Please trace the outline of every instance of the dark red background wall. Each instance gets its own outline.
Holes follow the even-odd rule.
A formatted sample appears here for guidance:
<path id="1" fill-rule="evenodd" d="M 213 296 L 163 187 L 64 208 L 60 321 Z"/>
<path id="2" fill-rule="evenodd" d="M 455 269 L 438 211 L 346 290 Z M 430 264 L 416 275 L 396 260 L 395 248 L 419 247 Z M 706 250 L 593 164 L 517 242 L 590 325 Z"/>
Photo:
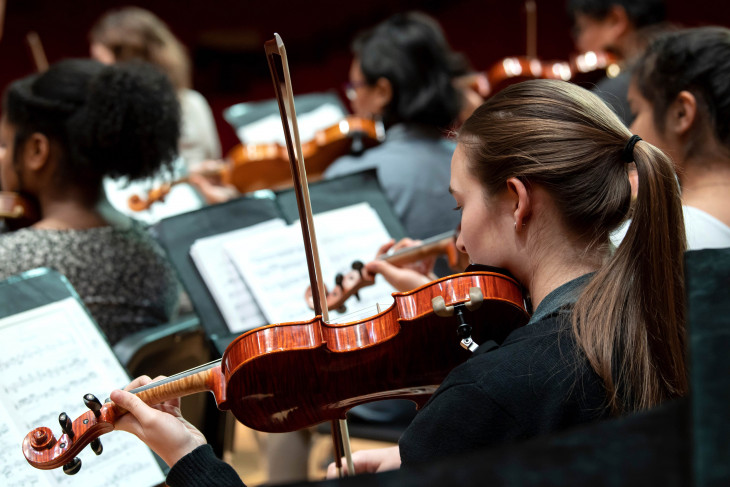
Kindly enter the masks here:
<path id="1" fill-rule="evenodd" d="M 484 69 L 503 56 L 525 54 L 525 25 L 524 2 L 520 0 L 437 0 L 425 1 L 403 0 L 369 0 L 362 2 L 326 0 L 272 0 L 261 2 L 246 0 L 147 0 L 136 4 L 151 10 L 165 20 L 190 51 L 194 64 L 194 87 L 207 97 L 216 115 L 224 151 L 237 143 L 234 132 L 221 118 L 221 110 L 234 103 L 269 98 L 273 95 L 262 44 L 278 31 L 287 45 L 295 92 L 302 93 L 338 88 L 346 80 L 350 60 L 349 41 L 355 33 L 398 11 L 417 9 L 432 14 L 440 21 L 453 47 L 465 53 L 475 68 Z M 135 2 L 87 0 L 7 0 L 7 8 L 3 36 L 0 42 L 0 86 L 33 71 L 34 67 L 25 39 L 28 31 L 36 31 L 42 40 L 49 62 L 88 55 L 87 33 L 94 21 L 106 10 Z M 538 0 L 538 57 L 546 59 L 566 59 L 573 52 L 569 20 L 566 14 L 563 0 Z M 669 20 L 689 26 L 712 24 L 730 26 L 730 7 L 725 2 L 668 0 Z"/>

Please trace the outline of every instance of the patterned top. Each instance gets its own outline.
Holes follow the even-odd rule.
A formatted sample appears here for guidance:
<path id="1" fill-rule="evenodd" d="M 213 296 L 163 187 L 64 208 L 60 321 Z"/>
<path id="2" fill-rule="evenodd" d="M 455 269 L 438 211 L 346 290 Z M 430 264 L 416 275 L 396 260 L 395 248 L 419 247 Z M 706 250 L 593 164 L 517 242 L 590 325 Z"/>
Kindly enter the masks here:
<path id="1" fill-rule="evenodd" d="M 163 251 L 139 222 L 129 222 L 125 227 L 109 226 L 80 230 L 23 229 L 0 235 L 0 280 L 39 267 L 53 268 L 67 277 L 112 345 L 128 335 L 169 321 L 176 309 L 180 291 L 176 276 Z"/>

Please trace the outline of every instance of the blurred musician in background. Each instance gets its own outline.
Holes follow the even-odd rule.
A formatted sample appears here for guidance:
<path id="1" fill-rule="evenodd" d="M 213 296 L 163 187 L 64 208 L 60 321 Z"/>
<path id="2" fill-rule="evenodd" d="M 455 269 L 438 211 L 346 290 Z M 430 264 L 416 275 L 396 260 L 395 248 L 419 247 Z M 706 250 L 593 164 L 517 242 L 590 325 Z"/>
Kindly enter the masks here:
<path id="1" fill-rule="evenodd" d="M 105 187 L 109 200 L 119 211 L 152 224 L 165 217 L 197 209 L 203 205 L 203 199 L 195 189 L 187 184 L 174 185 L 162 201 L 141 212 L 132 212 L 128 203 L 130 196 L 141 196 L 165 183 L 186 177 L 192 167 L 221 158 L 221 150 L 219 138 L 212 112 L 205 98 L 191 87 L 191 71 L 190 60 L 185 47 L 174 35 L 165 23 L 151 12 L 139 7 L 129 6 L 107 12 L 91 28 L 89 36 L 91 56 L 101 62 L 108 64 L 133 60 L 139 60 L 151 63 L 166 74 L 176 90 L 182 111 L 179 157 L 175 162 L 172 174 L 155 174 L 151 179 L 132 183 L 128 179 L 106 180 Z"/>
<path id="2" fill-rule="evenodd" d="M 30 227 L 0 235 L 0 280 L 37 267 L 50 267 L 65 275 L 74 287 L 111 344 L 134 332 L 170 321 L 176 310 L 180 290 L 175 274 L 163 251 L 141 224 L 115 211 L 106 200 L 102 183 L 105 177 L 143 178 L 170 166 L 176 156 L 179 134 L 180 110 L 176 95 L 167 77 L 147 64 L 105 66 L 95 60 L 65 60 L 40 73 L 11 83 L 5 94 L 0 130 L 0 179 L 3 191 L 17 192 L 37 202 L 41 219 Z"/>
<path id="3" fill-rule="evenodd" d="M 455 229 L 458 223 L 458 215 L 448 210 L 451 198 L 448 193 L 449 163 L 455 144 L 445 138 L 458 117 L 463 103 L 461 94 L 453 84 L 454 76 L 468 71 L 464 58 L 451 50 L 440 27 L 435 20 L 421 13 L 411 12 L 394 16 L 357 36 L 352 46 L 354 57 L 351 66 L 347 94 L 355 114 L 364 117 L 382 119 L 386 129 L 386 141 L 358 156 L 345 156 L 335 161 L 325 172 L 325 177 L 339 176 L 375 168 L 382 188 L 411 238 L 421 239 Z"/>
<path id="4" fill-rule="evenodd" d="M 170 79 L 178 94 L 182 110 L 182 128 L 179 149 L 180 155 L 188 166 L 210 159 L 217 159 L 221 157 L 221 151 L 219 138 L 211 110 L 205 98 L 198 92 L 192 89 L 190 60 L 185 47 L 174 35 L 166 24 L 151 12 L 139 7 L 125 7 L 105 13 L 92 27 L 89 35 L 91 57 L 107 64 L 135 59 L 147 61 L 159 67 Z"/>
<path id="5" fill-rule="evenodd" d="M 670 155 L 676 167 L 682 190 L 682 200 L 689 249 L 716 248 L 730 247 L 730 88 L 726 80 L 730 79 L 730 30 L 722 27 L 705 27 L 675 32 L 662 36 L 652 44 L 637 63 L 629 90 L 629 98 L 635 118 L 631 127 L 634 132 L 659 147 Z"/>
<path id="6" fill-rule="evenodd" d="M 665 0 L 568 0 L 567 7 L 573 22 L 575 47 L 581 52 L 603 52 L 616 57 L 621 70 L 617 76 L 605 78 L 598 82 L 594 90 L 617 114 L 628 127 L 633 119 L 627 99 L 628 88 L 633 64 L 653 38 L 658 34 L 670 26 L 665 23 L 666 13 Z"/>

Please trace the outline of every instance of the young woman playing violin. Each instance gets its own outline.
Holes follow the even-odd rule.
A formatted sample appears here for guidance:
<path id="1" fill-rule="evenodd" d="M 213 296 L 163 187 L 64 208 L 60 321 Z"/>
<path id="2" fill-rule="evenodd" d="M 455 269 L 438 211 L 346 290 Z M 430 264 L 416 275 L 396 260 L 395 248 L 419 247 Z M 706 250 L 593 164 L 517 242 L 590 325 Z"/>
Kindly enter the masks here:
<path id="1" fill-rule="evenodd" d="M 727 132 L 730 121 L 730 86 L 718 80 L 730 78 L 730 65 L 719 60 L 730 59 L 730 30 L 722 27 L 705 27 L 668 34 L 652 44 L 637 64 L 629 91 L 629 101 L 636 118 L 631 127 L 633 131 L 669 154 L 676 165 L 681 188 L 688 247 L 692 249 L 730 247 L 730 137 Z"/>
<path id="2" fill-rule="evenodd" d="M 162 250 L 140 224 L 114 211 L 106 201 L 101 179 L 107 176 L 126 176 L 132 179 L 149 176 L 175 158 L 179 129 L 180 109 L 173 89 L 165 76 L 149 65 L 109 66 L 90 60 L 68 60 L 52 66 L 48 71 L 16 81 L 6 90 L 0 129 L 0 179 L 3 191 L 17 192 L 38 203 L 41 219 L 30 227 L 0 235 L 0 280 L 36 267 L 51 267 L 66 275 L 112 344 L 131 333 L 169 321 L 177 305 L 179 288 L 175 275 Z"/>
<path id="3" fill-rule="evenodd" d="M 458 146 L 451 163 L 450 189 L 463 220 L 457 246 L 475 262 L 506 268 L 525 285 L 535 310 L 529 324 L 512 332 L 500 346 L 481 346 L 467 362 L 452 371 L 402 436 L 398 447 L 357 452 L 354 456 L 356 472 L 374 472 L 434 460 L 459 453 L 550 433 L 589 421 L 646 409 L 686 393 L 683 269 L 684 233 L 679 192 L 670 160 L 654 146 L 633 136 L 601 100 L 580 87 L 562 81 L 536 80 L 510 86 L 483 104 L 465 123 L 458 136 Z M 200 485 L 204 476 L 233 486 L 236 473 L 214 458 L 204 439 L 181 420 L 178 410 L 170 405 L 151 407 L 132 394 L 115 390 L 110 398 L 130 412 L 115 427 L 136 434 L 172 465 L 168 485 Z M 632 213 L 630 232 L 613 253 L 608 234 Z M 640 181 L 637 198 L 632 202 L 626 166 L 635 160 Z M 132 387 L 150 380 L 140 377 Z"/>

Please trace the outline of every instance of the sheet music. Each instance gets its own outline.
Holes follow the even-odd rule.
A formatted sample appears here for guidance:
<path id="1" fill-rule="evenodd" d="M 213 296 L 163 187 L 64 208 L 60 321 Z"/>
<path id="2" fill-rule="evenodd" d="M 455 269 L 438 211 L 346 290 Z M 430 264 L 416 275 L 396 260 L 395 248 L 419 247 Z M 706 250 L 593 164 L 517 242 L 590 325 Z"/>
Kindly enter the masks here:
<path id="1" fill-rule="evenodd" d="M 243 235 L 248 234 L 248 229 L 241 229 L 196 240 L 189 251 L 193 260 L 222 315 L 231 333 L 239 333 L 268 323 L 239 272 L 223 248 L 226 242 L 239 239 Z M 275 219 L 256 225 L 261 231 L 286 227 L 285 220 Z"/>
<path id="2" fill-rule="evenodd" d="M 124 432 L 114 432 L 100 436 L 104 451 L 98 457 L 87 447 L 79 455 L 83 465 L 75 476 L 65 475 L 61 468 L 53 470 L 38 470 L 28 464 L 22 453 L 22 442 L 27 433 L 39 426 L 50 427 L 57 439 L 61 434 L 57 416 L 65 411 L 73 420 L 87 410 L 82 398 L 85 393 L 93 393 L 102 403 L 112 389 L 125 386 L 130 379 L 79 302 L 70 297 L 63 300 L 0 320 L 0 386 L 3 392 L 0 396 L 0 484 L 6 487 L 35 485 L 48 486 L 80 485 L 129 486 L 155 486 L 164 482 L 165 476 L 150 450 L 134 436 Z"/>
<path id="3" fill-rule="evenodd" d="M 286 144 L 284 133 L 281 129 L 281 115 L 277 112 L 238 128 L 236 133 L 243 144 L 250 144 L 277 143 L 282 145 Z M 301 140 L 310 140 L 314 138 L 317 131 L 322 130 L 336 124 L 347 115 L 336 104 L 326 103 L 317 108 L 298 116 Z"/>
<path id="4" fill-rule="evenodd" d="M 304 294 L 310 283 L 299 221 L 286 227 L 272 228 L 253 226 L 242 230 L 237 239 L 224 243 L 224 248 L 248 286 L 259 305 L 268 323 L 279 323 L 311 319 L 315 315 L 304 300 Z M 336 272 L 349 272 L 353 261 L 358 260 L 365 262 L 375 257 L 376 250 L 391 238 L 377 214 L 366 202 L 344 208 L 318 214 L 314 218 L 324 282 L 327 287 L 334 286 Z M 353 295 L 346 303 L 347 313 L 378 303 L 392 303 L 391 293 L 395 290 L 381 277 L 377 277 L 375 285 L 361 289 L 359 302 Z M 340 314 L 330 309 L 331 319 L 336 319 Z"/>

